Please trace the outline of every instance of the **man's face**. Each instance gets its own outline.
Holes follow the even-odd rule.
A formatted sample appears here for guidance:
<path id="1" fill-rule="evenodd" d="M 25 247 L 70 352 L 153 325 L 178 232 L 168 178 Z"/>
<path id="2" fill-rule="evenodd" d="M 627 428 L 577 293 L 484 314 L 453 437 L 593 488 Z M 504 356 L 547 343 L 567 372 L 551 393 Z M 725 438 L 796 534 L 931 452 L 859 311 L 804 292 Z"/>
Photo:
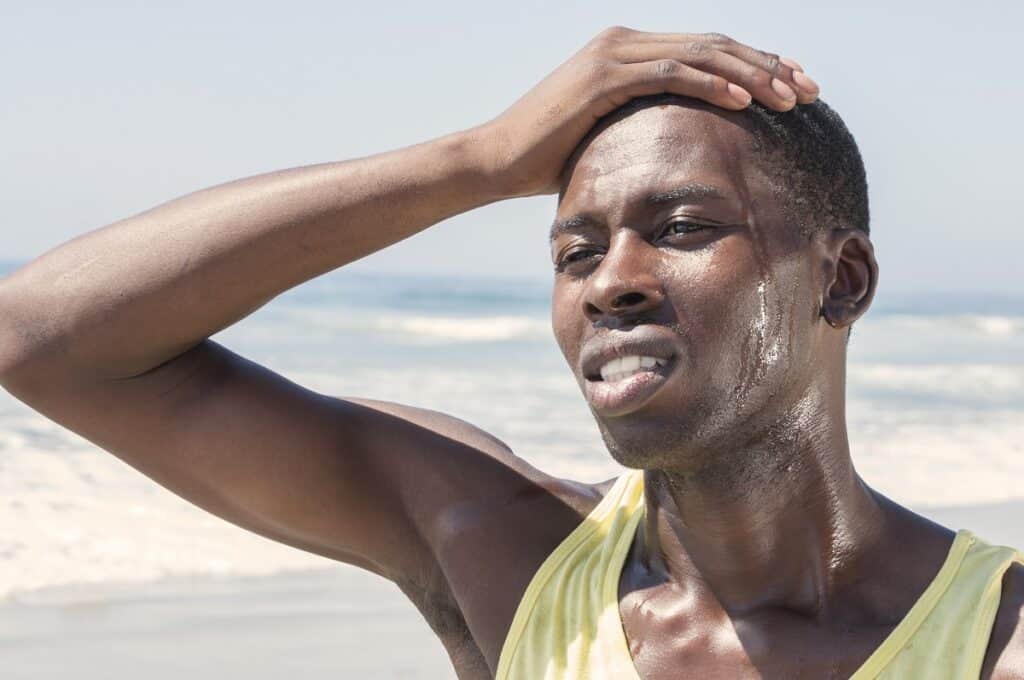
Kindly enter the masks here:
<path id="1" fill-rule="evenodd" d="M 710 463 L 708 452 L 738 447 L 788 413 L 808 390 L 817 364 L 815 343 L 820 293 L 807 239 L 785 221 L 761 163 L 750 149 L 751 138 L 739 115 L 698 105 L 662 105 L 643 109 L 609 124 L 590 140 L 567 170 L 551 253 L 556 266 L 552 311 L 555 336 L 586 397 L 613 456 L 627 467 L 693 470 Z M 608 364 L 609 358 L 641 356 L 638 372 L 635 358 Z"/>

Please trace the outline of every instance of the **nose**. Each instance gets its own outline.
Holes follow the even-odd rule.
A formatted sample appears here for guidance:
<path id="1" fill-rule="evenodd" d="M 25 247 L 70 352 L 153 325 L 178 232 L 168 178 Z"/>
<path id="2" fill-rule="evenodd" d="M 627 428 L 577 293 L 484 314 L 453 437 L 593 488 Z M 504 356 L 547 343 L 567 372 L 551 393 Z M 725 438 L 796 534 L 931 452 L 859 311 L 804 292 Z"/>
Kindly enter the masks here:
<path id="1" fill-rule="evenodd" d="M 588 282 L 587 289 L 582 299 L 584 315 L 593 323 L 606 319 L 640 315 L 661 307 L 665 297 L 664 289 L 655 271 L 656 264 L 650 256 L 652 252 L 656 253 L 657 249 L 637 234 L 633 234 L 628 230 L 623 230 L 613 242 Z"/>

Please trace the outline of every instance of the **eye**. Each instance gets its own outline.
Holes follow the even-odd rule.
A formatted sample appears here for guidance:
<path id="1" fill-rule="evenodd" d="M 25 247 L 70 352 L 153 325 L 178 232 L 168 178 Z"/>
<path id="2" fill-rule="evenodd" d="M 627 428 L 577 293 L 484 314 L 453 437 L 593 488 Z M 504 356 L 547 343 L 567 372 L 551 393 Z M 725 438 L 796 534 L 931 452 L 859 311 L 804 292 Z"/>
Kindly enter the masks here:
<path id="1" fill-rule="evenodd" d="M 713 228 L 709 225 L 697 223 L 687 219 L 674 219 L 667 223 L 661 235 L 662 237 L 666 236 L 687 234 L 692 232 Z"/>
<path id="2" fill-rule="evenodd" d="M 585 262 L 600 254 L 597 250 L 590 248 L 577 248 L 566 253 L 556 262 L 555 269 L 560 272 L 576 264 Z"/>

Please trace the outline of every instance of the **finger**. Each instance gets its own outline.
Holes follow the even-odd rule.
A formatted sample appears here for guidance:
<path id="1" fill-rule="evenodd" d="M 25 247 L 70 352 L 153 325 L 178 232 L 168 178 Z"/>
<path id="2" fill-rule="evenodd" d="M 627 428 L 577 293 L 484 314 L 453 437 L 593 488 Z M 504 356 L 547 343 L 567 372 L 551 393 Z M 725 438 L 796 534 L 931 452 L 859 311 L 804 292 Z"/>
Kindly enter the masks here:
<path id="1" fill-rule="evenodd" d="M 689 42 L 697 40 L 710 40 L 712 36 L 717 36 L 720 34 L 700 33 L 658 32 L 646 32 L 629 29 L 628 35 L 629 39 L 641 42 L 674 42 L 676 43 Z"/>
<path id="2" fill-rule="evenodd" d="M 775 98 L 786 99 L 791 90 L 796 96 L 796 103 L 809 103 L 818 97 L 818 85 L 799 69 L 799 73 L 792 65 L 795 61 L 745 45 L 719 33 L 652 33 L 644 34 L 632 31 L 627 34 L 621 34 L 611 45 L 611 55 L 626 61 L 674 58 L 692 67 L 701 68 L 701 63 L 708 60 L 714 52 L 724 52 L 742 60 L 752 66 L 763 70 L 769 75 L 768 84 L 773 85 L 775 94 L 756 95 L 758 100 L 772 108 L 785 111 L 793 107 L 772 102 Z M 739 83 L 744 87 L 751 87 L 750 83 Z M 777 78 L 779 82 L 773 83 L 770 78 Z"/>
<path id="3" fill-rule="evenodd" d="M 638 43 L 662 42 L 679 45 L 689 51 L 696 52 L 709 47 L 728 53 L 765 70 L 795 92 L 799 103 L 809 103 L 817 99 L 820 91 L 818 84 L 805 74 L 799 64 L 792 59 L 746 45 L 720 33 L 643 33 L 639 31 L 631 31 L 623 38 Z M 685 63 L 691 63 L 685 59 L 680 59 Z M 795 72 L 803 74 L 799 76 Z"/>
<path id="4" fill-rule="evenodd" d="M 673 58 L 693 68 L 718 75 L 743 88 L 762 104 L 781 111 L 790 110 L 798 101 L 798 92 L 766 70 L 732 55 L 715 49 L 704 43 L 693 43 L 686 45 L 667 43 L 631 43 L 619 46 L 614 56 L 625 63 L 649 62 L 668 57 Z"/>
<path id="5" fill-rule="evenodd" d="M 726 109 L 737 110 L 745 108 L 751 102 L 751 94 L 741 87 L 718 75 L 701 70 L 671 59 L 662 59 L 657 61 L 622 64 L 617 71 L 617 81 L 610 94 L 622 103 L 636 97 L 664 93 L 671 93 L 696 98 Z"/>
<path id="6" fill-rule="evenodd" d="M 793 76 L 794 82 L 798 87 L 797 95 L 800 103 L 809 103 L 820 95 L 820 88 L 817 83 L 805 74 L 802 66 L 794 60 L 784 57 L 781 58 L 782 63 L 793 69 Z"/>
<path id="7" fill-rule="evenodd" d="M 817 83 L 803 73 L 803 69 L 794 61 L 770 52 L 761 51 L 730 39 L 719 44 L 718 48 L 749 63 L 756 65 L 771 73 L 789 86 L 797 95 L 799 103 L 804 104 L 814 101 L 818 96 L 820 89 Z"/>
<path id="8" fill-rule="evenodd" d="M 777 77 L 783 70 L 779 67 L 787 65 L 784 59 L 775 54 L 759 50 L 739 42 L 727 35 L 720 33 L 647 33 L 623 28 L 625 32 L 617 34 L 617 42 L 656 43 L 666 43 L 678 45 L 698 52 L 702 47 L 716 49 L 730 53 L 764 69 Z"/>

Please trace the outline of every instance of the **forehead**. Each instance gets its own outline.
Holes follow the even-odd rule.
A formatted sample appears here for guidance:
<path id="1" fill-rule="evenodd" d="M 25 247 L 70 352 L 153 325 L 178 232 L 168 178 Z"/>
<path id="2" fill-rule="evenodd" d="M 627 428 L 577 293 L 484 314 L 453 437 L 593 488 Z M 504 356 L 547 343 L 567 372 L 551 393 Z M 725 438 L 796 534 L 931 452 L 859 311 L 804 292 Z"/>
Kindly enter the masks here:
<path id="1" fill-rule="evenodd" d="M 664 104 L 646 107 L 613 119 L 592 132 L 577 150 L 567 167 L 559 208 L 560 215 L 581 209 L 610 210 L 637 196 L 672 190 L 679 186 L 694 184 L 713 187 L 738 199 L 750 191 L 756 168 L 751 135 L 743 120 L 735 113 L 695 104 Z"/>

